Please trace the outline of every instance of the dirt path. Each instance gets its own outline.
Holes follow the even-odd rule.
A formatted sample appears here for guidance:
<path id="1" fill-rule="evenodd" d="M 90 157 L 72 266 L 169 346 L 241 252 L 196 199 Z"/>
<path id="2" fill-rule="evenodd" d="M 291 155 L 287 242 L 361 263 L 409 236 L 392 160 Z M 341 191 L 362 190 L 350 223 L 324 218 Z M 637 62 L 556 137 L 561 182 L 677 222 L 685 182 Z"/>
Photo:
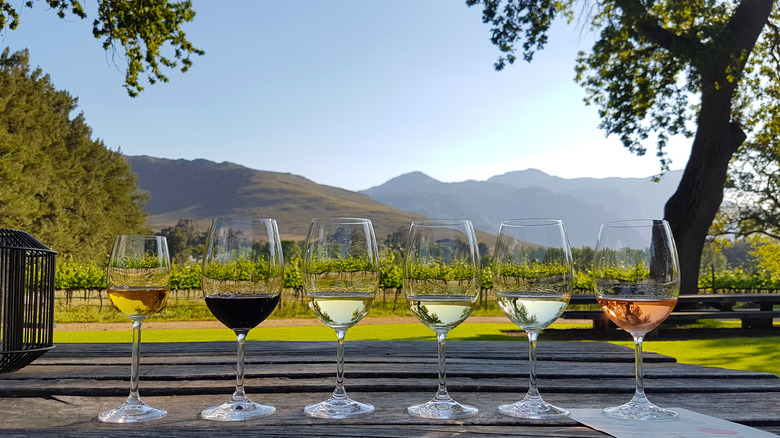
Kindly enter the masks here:
<path id="1" fill-rule="evenodd" d="M 217 321 L 150 321 L 143 324 L 144 330 L 176 329 L 222 329 L 226 327 Z M 124 331 L 130 329 L 130 324 L 129 322 L 105 323 L 58 323 L 54 331 Z M 285 327 L 308 326 L 318 326 L 323 324 L 314 317 L 304 319 L 270 319 L 263 322 L 261 327 Z M 420 323 L 415 317 L 366 317 L 357 325 L 411 324 Z M 509 323 L 505 316 L 473 316 L 468 319 L 466 323 Z"/>

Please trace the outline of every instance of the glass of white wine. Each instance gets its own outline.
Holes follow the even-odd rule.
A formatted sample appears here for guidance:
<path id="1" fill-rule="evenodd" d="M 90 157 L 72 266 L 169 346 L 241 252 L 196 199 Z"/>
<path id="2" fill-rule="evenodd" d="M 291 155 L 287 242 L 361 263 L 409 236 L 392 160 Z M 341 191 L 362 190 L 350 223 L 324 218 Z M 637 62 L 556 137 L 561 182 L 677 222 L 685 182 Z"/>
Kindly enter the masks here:
<path id="1" fill-rule="evenodd" d="M 472 224 L 467 220 L 427 220 L 412 222 L 405 249 L 403 289 L 412 312 L 420 321 L 435 332 L 438 343 L 439 373 L 437 394 L 430 401 L 407 408 L 410 414 L 421 418 L 442 419 L 458 419 L 474 416 L 479 412 L 477 408 L 457 402 L 450 397 L 446 388 L 445 343 L 448 332 L 467 319 L 476 305 L 481 286 L 481 269 L 476 239 Z"/>
<path id="2" fill-rule="evenodd" d="M 167 411 L 149 406 L 139 398 L 139 375 L 141 328 L 143 322 L 147 316 L 160 310 L 165 306 L 169 295 L 170 261 L 166 239 L 162 236 L 120 235 L 116 237 L 110 258 L 107 273 L 107 290 L 109 299 L 115 308 L 129 317 L 133 325 L 132 360 L 131 364 L 130 393 L 125 402 L 119 407 L 99 414 L 98 421 L 113 423 L 131 423 L 159 419 L 166 415 Z"/>
<path id="3" fill-rule="evenodd" d="M 213 220 L 208 236 L 202 271 L 202 288 L 207 307 L 220 322 L 235 332 L 237 340 L 236 388 L 230 400 L 224 404 L 206 409 L 201 412 L 201 418 L 219 421 L 239 421 L 275 413 L 275 407 L 256 403 L 247 397 L 243 386 L 245 343 L 248 332 L 267 318 L 279 304 L 284 280 L 282 248 L 276 221 L 272 219 L 228 218 L 218 218 Z"/>
<path id="4" fill-rule="evenodd" d="M 336 387 L 330 398 L 322 402 L 306 406 L 304 412 L 313 417 L 342 419 L 369 413 L 375 409 L 372 405 L 355 401 L 348 397 L 344 385 L 344 341 L 347 330 L 367 315 L 374 301 L 379 285 L 379 263 L 376 239 L 371 220 L 355 218 L 324 218 L 311 220 L 306 240 L 304 257 L 302 263 L 303 285 L 311 309 L 320 320 L 335 331 L 338 340 Z"/>
<path id="5" fill-rule="evenodd" d="M 648 220 L 609 221 L 601 226 L 594 255 L 593 278 L 597 300 L 608 318 L 633 336 L 635 344 L 635 359 L 636 387 L 634 397 L 627 403 L 620 406 L 605 408 L 604 412 L 611 417 L 636 420 L 670 419 L 678 416 L 676 412 L 661 408 L 649 402 L 644 392 L 642 350 L 642 345 L 645 335 L 663 322 L 675 307 L 679 293 L 680 274 L 677 251 L 669 224 L 665 220 Z"/>
<path id="6" fill-rule="evenodd" d="M 493 260 L 493 284 L 499 306 L 508 318 L 527 333 L 529 342 L 529 388 L 523 400 L 510 404 L 500 405 L 499 410 L 504 414 L 525 419 L 554 419 L 567 416 L 569 411 L 550 404 L 543 400 L 537 388 L 536 352 L 538 334 L 560 317 L 569 302 L 573 286 L 573 262 L 569 243 L 563 221 L 555 219 L 518 219 L 502 222 L 499 229 Z"/>

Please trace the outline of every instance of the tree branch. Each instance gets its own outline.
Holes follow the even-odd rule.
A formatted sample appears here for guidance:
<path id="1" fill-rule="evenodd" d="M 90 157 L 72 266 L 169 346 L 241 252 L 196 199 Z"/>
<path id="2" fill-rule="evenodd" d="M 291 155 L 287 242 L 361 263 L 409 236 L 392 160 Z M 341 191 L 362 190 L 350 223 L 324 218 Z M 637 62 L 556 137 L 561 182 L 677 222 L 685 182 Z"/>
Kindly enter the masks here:
<path id="1" fill-rule="evenodd" d="M 629 22 L 628 28 L 634 27 L 637 31 L 651 42 L 656 45 L 683 59 L 688 59 L 687 51 L 682 49 L 684 47 L 697 46 L 701 46 L 700 41 L 678 35 L 668 30 L 660 25 L 656 17 L 649 13 L 646 7 L 638 0 L 615 0 L 616 5 L 623 11 L 624 15 Z"/>
<path id="2" fill-rule="evenodd" d="M 728 23 L 725 30 L 733 37 L 733 54 L 739 56 L 743 53 L 749 53 L 753 48 L 764 27 L 768 22 L 775 0 L 743 0 L 739 4 Z M 747 57 L 741 61 L 743 65 L 747 61 Z"/>

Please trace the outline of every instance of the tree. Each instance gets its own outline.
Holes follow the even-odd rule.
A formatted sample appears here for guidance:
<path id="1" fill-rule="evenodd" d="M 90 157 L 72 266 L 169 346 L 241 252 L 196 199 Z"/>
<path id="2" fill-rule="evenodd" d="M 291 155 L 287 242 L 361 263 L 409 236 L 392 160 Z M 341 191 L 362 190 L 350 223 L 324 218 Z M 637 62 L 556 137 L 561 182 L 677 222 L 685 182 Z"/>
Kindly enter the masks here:
<path id="1" fill-rule="evenodd" d="M 773 132 L 777 135 L 780 122 L 778 106 L 778 58 L 780 54 L 779 17 L 773 0 L 718 1 L 714 0 L 671 1 L 640 0 L 605 0 L 585 3 L 581 10 L 599 36 L 590 54 L 579 53 L 575 80 L 586 89 L 586 103 L 599 106 L 602 130 L 620 137 L 624 147 L 640 155 L 646 152 L 645 142 L 654 133 L 661 171 L 668 170 L 670 164 L 665 150 L 669 137 L 676 135 L 694 136 L 691 153 L 678 189 L 667 202 L 664 216 L 670 223 L 678 246 L 681 268 L 681 289 L 683 293 L 696 293 L 700 260 L 708 230 L 721 204 L 730 160 L 749 136 L 758 141 Z M 517 59 L 515 45 L 522 41 L 523 59 L 531 61 L 534 53 L 545 46 L 549 26 L 559 16 L 573 22 L 575 0 L 467 0 L 467 5 L 484 4 L 483 21 L 493 25 L 492 41 L 502 53 L 495 66 L 500 70 Z M 759 103 L 773 100 L 772 110 L 762 110 Z"/>
<path id="2" fill-rule="evenodd" d="M 581 248 L 571 248 L 572 256 L 574 265 L 574 269 L 578 271 L 588 272 L 592 269 L 594 253 L 595 253 L 594 249 L 586 246 L 582 246 Z"/>
<path id="3" fill-rule="evenodd" d="M 407 236 L 409 232 L 407 228 L 402 227 L 390 234 L 388 234 L 382 242 L 385 248 L 402 251 L 406 243 Z"/>
<path id="4" fill-rule="evenodd" d="M 750 254 L 757 260 L 757 267 L 766 271 L 774 275 L 780 275 L 780 241 L 762 236 L 754 236 L 752 239 L 753 249 Z"/>
<path id="5" fill-rule="evenodd" d="M 191 22 L 195 16 L 190 0 L 171 3 L 167 0 L 105 0 L 98 2 L 97 18 L 93 19 L 93 34 L 96 39 L 102 39 L 102 45 L 105 50 L 115 52 L 118 45 L 122 47 L 127 61 L 127 67 L 124 86 L 130 96 L 134 97 L 144 90 L 138 79 L 143 73 L 151 85 L 158 81 L 169 82 L 163 70 L 177 68 L 181 62 L 181 71 L 186 72 L 192 65 L 191 55 L 204 55 L 203 51 L 194 47 L 188 40 L 180 26 L 185 22 Z M 83 19 L 87 18 L 87 13 L 79 0 L 43 0 L 46 4 L 56 12 L 60 18 L 64 18 L 70 14 Z M 17 28 L 20 22 L 20 15 L 10 0 L 0 0 L 0 32 L 7 27 L 12 30 Z M 24 2 L 24 7 L 32 8 L 36 2 L 30 0 Z M 172 55 L 162 54 L 165 48 L 170 48 Z"/>
<path id="6" fill-rule="evenodd" d="M 10 54 L 7 48 L 0 56 L 0 170 L 0 227 L 25 230 L 62 255 L 73 255 L 76 259 L 106 262 L 115 235 L 146 232 L 146 214 L 141 210 L 147 196 L 137 193 L 136 178 L 121 153 L 108 150 L 102 142 L 90 140 L 91 131 L 80 114 L 71 120 L 68 115 L 76 108 L 75 101 L 67 92 L 55 90 L 48 77 L 38 69 L 30 71 L 27 51 Z"/>
<path id="7" fill-rule="evenodd" d="M 730 168 L 726 191 L 728 200 L 721 209 L 710 231 L 713 235 L 726 235 L 733 234 L 740 238 L 755 235 L 761 235 L 775 239 L 780 239 L 780 145 L 776 136 L 769 141 L 762 143 L 753 143 L 740 148 L 735 159 Z"/>
<path id="8" fill-rule="evenodd" d="M 284 261 L 285 261 L 285 265 L 289 265 L 294 259 L 302 257 L 303 253 L 302 246 L 303 242 L 297 242 L 293 240 L 282 240 L 281 243 Z"/>
<path id="9" fill-rule="evenodd" d="M 718 246 L 711 243 L 709 243 L 704 246 L 700 265 L 700 271 L 705 271 L 709 270 L 717 272 L 725 271 L 729 267 L 727 258 L 723 253 Z"/>
<path id="10" fill-rule="evenodd" d="M 195 219 L 183 218 L 178 220 L 176 226 L 164 228 L 160 231 L 160 235 L 165 236 L 171 259 L 178 264 L 184 265 L 188 263 L 191 258 L 198 259 L 202 254 L 207 235 L 207 232 L 198 232 L 198 227 Z"/>

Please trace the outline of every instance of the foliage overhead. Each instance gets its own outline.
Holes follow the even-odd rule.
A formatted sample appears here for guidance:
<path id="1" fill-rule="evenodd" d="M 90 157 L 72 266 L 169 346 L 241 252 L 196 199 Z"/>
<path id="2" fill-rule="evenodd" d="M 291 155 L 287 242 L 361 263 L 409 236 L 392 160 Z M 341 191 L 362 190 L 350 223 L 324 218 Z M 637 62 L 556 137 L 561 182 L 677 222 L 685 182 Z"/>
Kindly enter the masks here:
<path id="1" fill-rule="evenodd" d="M 590 29 L 600 35 L 590 54 L 580 52 L 577 59 L 576 81 L 586 89 L 586 103 L 600 107 L 601 129 L 619 136 L 625 147 L 639 155 L 647 153 L 645 142 L 654 132 L 657 142 L 657 154 L 663 171 L 668 170 L 671 163 L 665 151 L 669 137 L 680 134 L 689 137 L 693 135 L 691 123 L 699 112 L 699 101 L 694 96 L 706 91 L 703 87 L 722 87 L 740 82 L 740 108 L 734 115 L 743 126 L 750 128 L 761 126 L 763 130 L 755 133 L 756 139 L 765 138 L 770 124 L 777 130 L 780 82 L 777 73 L 780 68 L 780 18 L 775 10 L 748 62 L 751 48 L 749 41 L 735 40 L 734 28 L 741 20 L 758 19 L 754 1 L 729 1 L 699 0 L 682 2 L 670 1 L 624 0 L 580 2 L 573 0 L 466 0 L 468 6 L 484 4 L 483 21 L 493 26 L 491 41 L 503 52 L 495 65 L 498 71 L 517 60 L 515 45 L 522 41 L 523 60 L 531 61 L 535 52 L 544 47 L 551 24 L 558 16 L 572 23 L 575 16 L 575 5 L 582 3 L 581 13 L 590 19 Z M 774 102 L 771 106 L 749 105 L 757 98 Z"/>
<path id="2" fill-rule="evenodd" d="M 728 201 L 722 209 L 715 232 L 727 230 L 741 236 L 760 234 L 780 240 L 780 26 L 780 10 L 775 9 L 766 30 L 759 39 L 747 64 L 737 101 L 739 119 L 754 135 L 737 151 L 730 167 L 726 191 Z"/>
<path id="3" fill-rule="evenodd" d="M 492 25 L 492 40 L 503 52 L 495 66 L 499 69 L 517 60 L 516 46 L 521 46 L 524 59 L 530 61 L 535 51 L 544 47 L 551 24 L 560 17 L 572 22 L 575 15 L 589 21 L 590 29 L 597 37 L 590 54 L 580 52 L 576 60 L 575 79 L 586 91 L 585 103 L 598 106 L 602 127 L 609 135 L 617 135 L 627 149 L 639 155 L 646 154 L 648 141 L 655 141 L 661 172 L 667 171 L 671 163 L 666 150 L 670 138 L 679 135 L 694 137 L 689 160 L 677 191 L 666 204 L 665 217 L 670 223 L 680 251 L 681 289 L 688 294 L 695 291 L 703 244 L 721 203 L 730 163 L 734 157 L 761 166 L 756 157 L 762 155 L 745 150 L 775 150 L 780 132 L 780 17 L 775 0 L 701 0 L 683 1 L 661 0 L 466 0 L 467 5 L 483 5 L 483 21 Z M 757 182 L 744 172 L 733 179 L 737 184 Z M 756 186 L 747 184 L 755 193 Z M 771 204 L 764 201 L 762 209 Z"/>
<path id="4" fill-rule="evenodd" d="M 174 69 L 180 66 L 181 72 L 186 72 L 192 65 L 191 55 L 203 55 L 205 52 L 193 46 L 182 29 L 183 23 L 193 21 L 195 13 L 189 0 L 171 3 L 167 0 L 107 0 L 98 2 L 97 16 L 93 21 L 92 33 L 95 38 L 101 40 L 104 50 L 115 53 L 118 45 L 124 49 L 127 66 L 124 86 L 130 96 L 134 97 L 144 90 L 138 76 L 145 75 L 148 83 L 169 82 L 163 69 Z M 42 0 L 61 18 L 71 15 L 83 19 L 87 19 L 87 13 L 79 0 Z M 10 0 L 0 0 L 0 31 L 7 28 L 13 30 L 20 24 L 20 15 Z M 32 8 L 37 2 L 32 0 L 24 1 L 24 7 Z"/>
<path id="5" fill-rule="evenodd" d="M 62 255 L 70 255 L 79 260 L 92 260 L 105 264 L 115 235 L 147 232 L 145 225 L 146 215 L 141 208 L 146 197 L 136 192 L 136 179 L 121 153 L 108 150 L 102 142 L 90 140 L 91 130 L 86 124 L 82 113 L 70 120 L 70 114 L 76 107 L 75 99 L 64 91 L 57 91 L 40 69 L 30 70 L 27 51 L 11 54 L 7 48 L 0 56 L 0 188 L 0 226 L 28 232 Z"/>
<path id="6" fill-rule="evenodd" d="M 715 235 L 734 235 L 741 236 L 761 235 L 780 240 L 780 141 L 780 129 L 774 128 L 779 130 L 772 138 L 744 145 L 738 152 L 730 168 L 730 176 L 726 189 L 728 200 L 721 209 L 711 231 Z M 780 95 L 776 97 L 780 103 Z"/>

